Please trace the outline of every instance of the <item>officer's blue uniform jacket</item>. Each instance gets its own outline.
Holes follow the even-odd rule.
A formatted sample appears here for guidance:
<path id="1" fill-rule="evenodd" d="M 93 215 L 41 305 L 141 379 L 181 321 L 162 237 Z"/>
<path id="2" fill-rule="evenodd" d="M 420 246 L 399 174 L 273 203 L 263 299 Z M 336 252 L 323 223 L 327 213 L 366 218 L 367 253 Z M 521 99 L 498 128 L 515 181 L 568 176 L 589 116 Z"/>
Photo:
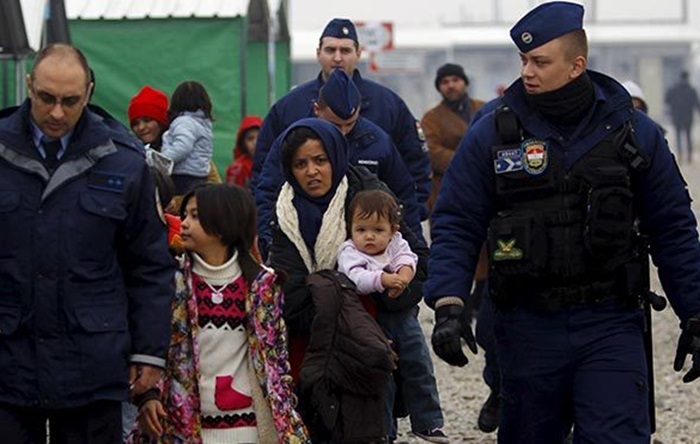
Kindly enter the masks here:
<path id="1" fill-rule="evenodd" d="M 79 121 L 58 167 L 49 175 L 32 140 L 29 113 L 29 100 L 17 109 L 3 111 L 0 120 L 0 375 L 0 402 L 14 405 L 55 408 L 80 406 L 96 400 L 126 400 L 128 391 L 128 361 L 163 365 L 169 341 L 170 306 L 174 291 L 174 262 L 168 252 L 165 226 L 156 215 L 154 185 L 145 162 L 142 148 L 122 131 L 110 128 L 103 119 L 86 109 Z"/>
<path id="2" fill-rule="evenodd" d="M 352 165 L 365 167 L 383 181 L 402 203 L 404 210 L 403 220 L 421 239 L 420 210 L 416 197 L 414 181 L 388 135 L 374 123 L 364 117 L 360 117 L 352 130 L 346 136 L 350 148 L 348 161 Z M 279 191 L 284 181 L 281 163 L 281 142 L 281 135 L 274 142 L 268 154 L 255 190 L 255 196 L 258 213 L 258 238 L 264 252 L 272 239 L 272 229 L 269 224 L 274 218 L 275 205 Z"/>
<path id="3" fill-rule="evenodd" d="M 638 173 L 633 192 L 641 200 L 640 217 L 641 230 L 649 236 L 651 256 L 658 270 L 663 288 L 679 318 L 683 320 L 700 313 L 700 250 L 695 218 L 690 208 L 690 197 L 667 144 L 656 123 L 644 114 L 632 109 L 629 96 L 620 84 L 606 76 L 589 71 L 595 90 L 596 104 L 570 140 L 564 140 L 554 128 L 543 121 L 528 106 L 522 80 L 517 80 L 506 92 L 501 100 L 517 114 L 524 131 L 548 143 L 548 156 L 557 156 L 568 169 L 607 136 L 631 119 L 635 131 L 634 135 L 638 148 L 650 158 L 650 167 Z M 494 213 L 495 189 L 495 168 L 491 148 L 501 144 L 492 112 L 472 125 L 459 147 L 448 169 L 432 215 L 432 243 L 430 261 L 430 276 L 424 287 L 427 303 L 432 306 L 437 299 L 446 296 L 458 296 L 464 299 L 468 296 L 479 253 L 487 234 L 487 229 Z"/>
<path id="4" fill-rule="evenodd" d="M 353 73 L 353 81 L 360 91 L 362 97 L 360 113 L 364 117 L 375 123 L 390 136 L 412 176 L 415 183 L 417 198 L 421 206 L 421 219 L 427 218 L 427 208 L 426 204 L 431 188 L 430 173 L 430 161 L 424 143 L 420 140 L 417 130 L 417 122 L 403 100 L 391 90 L 377 83 L 362 78 L 358 70 Z M 318 98 L 319 91 L 324 82 L 320 72 L 317 78 L 296 87 L 273 105 L 264 120 L 258 136 L 254 158 L 252 183 L 253 187 L 257 186 L 258 177 L 268 153 L 275 139 L 290 125 L 300 119 L 313 116 L 313 104 Z"/>

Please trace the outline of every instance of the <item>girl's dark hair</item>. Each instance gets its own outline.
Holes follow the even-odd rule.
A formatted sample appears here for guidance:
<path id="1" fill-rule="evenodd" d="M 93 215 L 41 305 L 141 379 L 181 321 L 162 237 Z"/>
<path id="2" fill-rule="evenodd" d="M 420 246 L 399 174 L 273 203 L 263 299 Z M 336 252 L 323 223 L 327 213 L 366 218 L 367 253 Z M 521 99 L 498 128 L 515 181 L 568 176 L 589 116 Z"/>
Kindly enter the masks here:
<path id="1" fill-rule="evenodd" d="M 376 214 L 379 218 L 387 218 L 392 227 L 400 225 L 402 216 L 401 212 L 401 208 L 394 196 L 380 189 L 366 190 L 357 192 L 351 201 L 346 212 L 346 224 L 349 236 L 351 232 L 353 216 L 358 213 L 361 218 L 368 218 Z"/>
<path id="2" fill-rule="evenodd" d="M 281 162 L 285 170 L 290 170 L 292 160 L 298 148 L 308 140 L 317 140 L 322 142 L 321 137 L 313 130 L 307 127 L 298 127 L 288 133 L 282 143 L 281 148 Z"/>
<path id="3" fill-rule="evenodd" d="M 236 185 L 214 184 L 205 184 L 195 188 L 183 197 L 180 214 L 184 220 L 186 206 L 193 197 L 197 199 L 197 208 L 199 223 L 207 234 L 219 237 L 224 245 L 229 246 L 229 254 L 233 255 L 234 250 L 238 252 L 238 260 L 247 283 L 250 285 L 262 268 L 252 256 L 250 252 L 254 242 L 256 233 L 256 208 L 251 193 L 247 190 Z"/>
<path id="4" fill-rule="evenodd" d="M 174 196 L 176 191 L 175 186 L 171 178 L 167 173 L 160 169 L 155 167 L 149 167 L 149 169 L 153 178 L 160 202 L 163 210 L 167 207 Z"/>
<path id="5" fill-rule="evenodd" d="M 202 84 L 196 81 L 189 80 L 183 82 L 178 85 L 173 93 L 170 101 L 170 105 L 168 113 L 169 119 L 171 121 L 184 111 L 194 112 L 198 110 L 202 110 L 208 119 L 213 120 L 212 113 L 212 104 L 209 96 L 206 90 Z"/>

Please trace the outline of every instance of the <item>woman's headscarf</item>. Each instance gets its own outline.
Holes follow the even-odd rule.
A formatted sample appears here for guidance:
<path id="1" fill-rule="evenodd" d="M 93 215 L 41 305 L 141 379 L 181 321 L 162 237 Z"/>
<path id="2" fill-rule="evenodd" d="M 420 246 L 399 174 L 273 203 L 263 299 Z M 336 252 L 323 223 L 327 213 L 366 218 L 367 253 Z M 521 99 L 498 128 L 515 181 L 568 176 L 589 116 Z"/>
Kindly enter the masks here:
<path id="1" fill-rule="evenodd" d="M 347 140 L 337 127 L 330 122 L 317 118 L 305 118 L 296 122 L 287 128 L 281 137 L 282 143 L 282 159 L 291 158 L 287 153 L 288 148 L 283 142 L 291 132 L 296 129 L 302 127 L 308 128 L 318 135 L 323 145 L 332 167 L 332 171 L 333 175 L 331 188 L 328 194 L 317 199 L 323 200 L 329 196 L 331 196 L 346 173 L 348 166 L 348 153 L 349 149 Z M 293 187 L 296 195 L 306 195 L 294 176 L 291 168 L 291 164 L 287 164 L 283 161 L 281 166 L 284 177 Z"/>
<path id="2" fill-rule="evenodd" d="M 316 118 L 305 118 L 294 123 L 280 136 L 282 141 L 282 171 L 286 180 L 291 186 L 294 192 L 294 197 L 292 201 L 298 215 L 301 235 L 309 251 L 313 254 L 317 237 L 321 228 L 323 217 L 327 209 L 348 169 L 348 144 L 344 135 L 332 124 L 324 120 Z M 300 127 L 306 127 L 318 135 L 323 145 L 332 168 L 332 184 L 328 193 L 320 197 L 310 197 L 303 189 L 294 176 L 289 160 L 294 154 L 286 151 L 291 149 L 283 142 L 291 132 Z M 343 232 L 340 236 L 346 236 Z"/>

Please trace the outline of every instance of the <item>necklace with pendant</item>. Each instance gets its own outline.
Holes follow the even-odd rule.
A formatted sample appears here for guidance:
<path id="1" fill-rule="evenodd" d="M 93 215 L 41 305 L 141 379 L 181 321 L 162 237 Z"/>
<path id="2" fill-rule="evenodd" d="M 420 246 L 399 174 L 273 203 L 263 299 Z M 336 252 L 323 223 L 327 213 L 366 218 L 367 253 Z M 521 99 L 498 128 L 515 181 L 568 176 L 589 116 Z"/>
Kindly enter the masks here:
<path id="1" fill-rule="evenodd" d="M 238 276 L 235 276 L 223 284 L 217 289 L 205 279 L 202 279 L 206 285 L 210 288 L 211 292 L 211 299 L 213 303 L 218 305 L 222 303 L 224 299 L 223 295 L 223 291 L 227 288 L 227 286 L 237 279 Z"/>

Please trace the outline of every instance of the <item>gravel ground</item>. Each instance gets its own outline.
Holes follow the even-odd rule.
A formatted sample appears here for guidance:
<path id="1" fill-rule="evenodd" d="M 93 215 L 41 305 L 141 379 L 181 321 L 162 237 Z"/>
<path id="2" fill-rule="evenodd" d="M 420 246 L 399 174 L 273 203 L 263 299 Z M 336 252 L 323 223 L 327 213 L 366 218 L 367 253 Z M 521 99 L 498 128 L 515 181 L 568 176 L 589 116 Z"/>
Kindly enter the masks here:
<path id="1" fill-rule="evenodd" d="M 700 443 L 700 380 L 690 384 L 684 384 L 681 380 L 682 373 L 674 372 L 672 366 L 679 329 L 677 319 L 669 307 L 665 311 L 653 313 L 654 355 L 654 366 L 656 390 L 656 413 L 657 431 L 652 437 L 652 444 Z M 445 419 L 444 430 L 454 444 L 465 443 L 496 444 L 496 433 L 484 434 L 478 430 L 476 425 L 479 409 L 490 392 L 480 376 L 484 365 L 483 352 L 476 356 L 470 356 L 470 363 L 464 368 L 451 367 L 432 355 Z M 700 210 L 700 164 L 697 159 L 695 164 L 681 166 L 684 175 L 695 201 L 693 206 L 697 215 Z M 397 442 L 407 442 L 413 444 L 426 443 L 410 434 L 410 424 L 406 418 L 399 421 L 399 434 Z M 433 324 L 433 311 L 423 305 L 419 316 L 428 342 Z M 657 293 L 662 294 L 655 271 L 652 271 L 652 287 Z"/>

